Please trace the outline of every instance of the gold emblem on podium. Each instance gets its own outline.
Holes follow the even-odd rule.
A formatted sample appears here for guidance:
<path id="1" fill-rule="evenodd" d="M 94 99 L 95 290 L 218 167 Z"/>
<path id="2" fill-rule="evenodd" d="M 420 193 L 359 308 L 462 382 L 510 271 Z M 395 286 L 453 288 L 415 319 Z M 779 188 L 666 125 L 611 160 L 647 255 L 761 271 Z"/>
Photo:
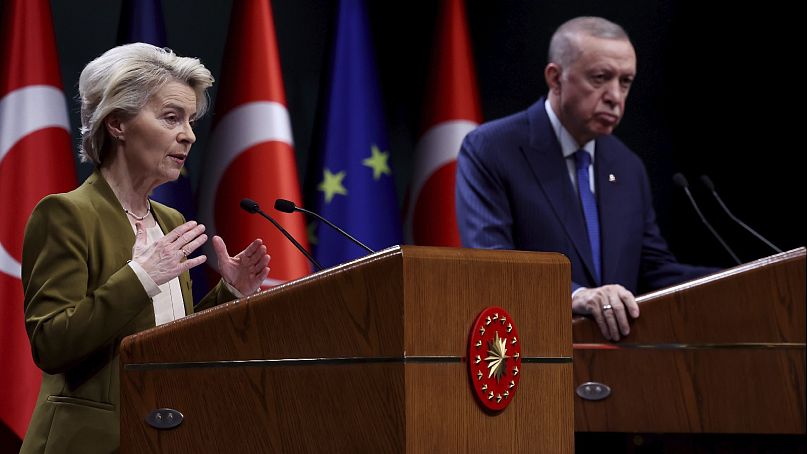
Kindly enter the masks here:
<path id="1" fill-rule="evenodd" d="M 489 307 L 480 314 L 471 329 L 470 334 L 467 361 L 471 384 L 478 401 L 485 409 L 495 412 L 501 411 L 514 399 L 520 376 L 519 372 L 521 365 L 521 347 L 514 321 L 506 311 L 499 307 Z"/>

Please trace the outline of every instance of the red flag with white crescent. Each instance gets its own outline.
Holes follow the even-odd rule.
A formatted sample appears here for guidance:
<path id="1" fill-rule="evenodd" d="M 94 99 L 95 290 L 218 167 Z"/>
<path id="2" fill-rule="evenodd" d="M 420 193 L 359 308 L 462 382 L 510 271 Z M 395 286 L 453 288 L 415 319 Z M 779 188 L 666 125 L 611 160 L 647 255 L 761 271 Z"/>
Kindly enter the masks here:
<path id="1" fill-rule="evenodd" d="M 274 285 L 301 277 L 309 273 L 310 269 L 305 257 L 266 220 L 243 211 L 239 204 L 244 197 L 258 201 L 264 211 L 270 211 L 276 198 L 288 199 L 301 206 L 302 201 L 290 122 L 285 95 L 271 7 L 267 0 L 245 0 L 234 2 L 215 112 L 216 118 L 204 167 L 205 176 L 200 187 L 200 217 L 207 227 L 224 239 L 232 254 L 244 248 L 255 238 L 263 239 L 271 254 L 270 273 L 265 285 Z M 308 248 L 304 217 L 300 215 L 279 215 L 278 220 L 304 247 Z M 209 259 L 215 259 L 215 254 L 208 254 Z"/>
<path id="2" fill-rule="evenodd" d="M 456 161 L 463 138 L 481 122 L 482 118 L 464 5 L 462 0 L 444 0 L 436 34 L 437 42 L 433 56 L 431 80 L 428 97 L 425 130 L 416 147 L 416 156 L 405 218 L 405 234 L 409 243 L 421 245 L 442 246 L 460 246 L 460 242 L 455 213 L 455 181 Z"/>
<path id="3" fill-rule="evenodd" d="M 0 420 L 22 439 L 27 428 L 41 382 L 41 371 L 34 365 L 24 324 L 21 273 L 22 245 L 25 225 L 37 202 L 47 194 L 68 191 L 77 186 L 65 98 L 62 89 L 49 0 L 9 0 L 4 3 L 0 33 L 0 88 Z"/>

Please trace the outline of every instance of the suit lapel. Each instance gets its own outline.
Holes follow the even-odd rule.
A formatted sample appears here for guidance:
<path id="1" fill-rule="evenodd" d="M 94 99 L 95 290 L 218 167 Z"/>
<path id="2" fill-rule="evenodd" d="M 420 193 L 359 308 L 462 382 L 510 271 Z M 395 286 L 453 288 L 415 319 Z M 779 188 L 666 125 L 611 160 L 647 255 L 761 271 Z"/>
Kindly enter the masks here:
<path id="1" fill-rule="evenodd" d="M 112 230 L 124 232 L 125 239 L 125 244 L 133 245 L 135 240 L 135 236 L 126 214 L 124 210 L 111 188 L 101 175 L 100 170 L 96 169 L 88 178 L 86 182 L 92 189 L 96 196 L 93 199 L 93 205 L 97 211 L 99 218 Z M 122 259 L 125 261 L 131 258 L 131 245 L 130 247 L 129 254 Z"/>
<path id="2" fill-rule="evenodd" d="M 611 149 L 604 145 L 602 140 L 597 140 L 595 165 L 597 194 L 601 235 L 602 273 L 603 282 L 613 282 L 615 278 L 614 272 L 619 266 L 620 255 L 618 251 L 622 250 L 625 237 L 623 230 L 620 190 L 622 186 L 618 168 Z"/>
<path id="3" fill-rule="evenodd" d="M 523 154 L 561 225 L 565 230 L 593 282 L 594 270 L 585 223 L 579 200 L 570 181 L 566 164 L 559 144 L 544 107 L 545 96 L 527 110 L 530 129 L 530 142 L 526 148 L 522 148 Z"/>
<path id="4" fill-rule="evenodd" d="M 123 208 L 109 185 L 100 174 L 100 170 L 96 169 L 88 178 L 85 183 L 89 186 L 89 192 L 96 214 L 106 229 L 116 232 L 116 244 L 107 246 L 105 253 L 109 254 L 114 263 L 119 263 L 122 267 L 131 257 L 132 249 L 135 239 L 135 235 Z M 150 309 L 146 309 L 134 320 L 133 330 L 137 331 L 155 326 L 154 311 Z M 119 231 L 121 236 L 117 236 Z"/>

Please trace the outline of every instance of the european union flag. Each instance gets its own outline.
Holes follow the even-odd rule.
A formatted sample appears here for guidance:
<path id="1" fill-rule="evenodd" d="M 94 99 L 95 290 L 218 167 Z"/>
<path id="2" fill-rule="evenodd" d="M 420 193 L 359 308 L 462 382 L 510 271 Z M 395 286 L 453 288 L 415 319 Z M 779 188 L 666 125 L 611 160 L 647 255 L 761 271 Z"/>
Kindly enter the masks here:
<path id="1" fill-rule="evenodd" d="M 160 0 L 123 0 L 118 33 L 118 44 L 142 42 L 165 48 L 167 44 L 165 27 Z M 179 178 L 175 181 L 162 184 L 153 191 L 150 198 L 180 211 L 187 220 L 196 219 L 195 203 L 187 170 L 183 168 Z M 194 301 L 200 301 L 210 289 L 202 266 L 190 270 L 193 286 Z M 192 257 L 198 256 L 201 252 L 200 248 Z"/>
<path id="2" fill-rule="evenodd" d="M 329 92 L 323 124 L 322 153 L 314 190 L 315 210 L 375 250 L 399 244 L 402 238 L 399 207 L 390 162 L 390 155 L 369 27 L 364 2 L 360 0 L 341 0 L 339 7 L 334 51 L 332 58 Z M 365 251 L 323 224 L 318 224 L 314 233 L 314 256 L 325 266 L 332 266 L 365 255 Z"/>

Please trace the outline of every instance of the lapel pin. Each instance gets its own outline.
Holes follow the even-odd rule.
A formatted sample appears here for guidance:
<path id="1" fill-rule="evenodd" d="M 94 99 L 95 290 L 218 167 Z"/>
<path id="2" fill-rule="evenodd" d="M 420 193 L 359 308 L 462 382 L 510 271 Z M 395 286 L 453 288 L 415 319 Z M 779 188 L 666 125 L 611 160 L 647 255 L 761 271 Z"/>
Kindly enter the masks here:
<path id="1" fill-rule="evenodd" d="M 609 182 L 615 182 L 616 180 L 616 176 L 615 178 L 614 174 L 609 174 L 608 178 Z"/>

